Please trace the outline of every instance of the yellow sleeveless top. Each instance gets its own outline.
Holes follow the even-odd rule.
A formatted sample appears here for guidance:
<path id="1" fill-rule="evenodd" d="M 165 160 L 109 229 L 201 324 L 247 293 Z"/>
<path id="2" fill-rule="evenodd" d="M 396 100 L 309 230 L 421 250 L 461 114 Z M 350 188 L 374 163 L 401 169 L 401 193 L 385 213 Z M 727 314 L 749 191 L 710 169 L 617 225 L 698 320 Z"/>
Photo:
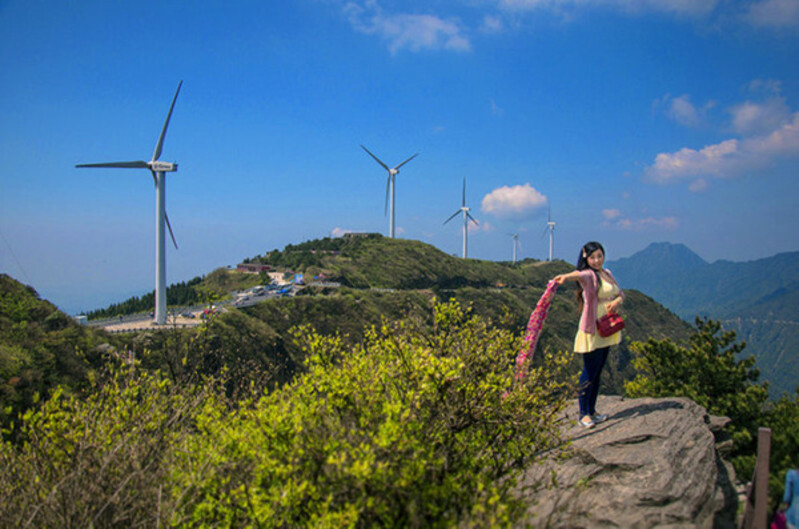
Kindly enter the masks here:
<path id="1" fill-rule="evenodd" d="M 608 337 L 603 337 L 596 333 L 590 334 L 580 330 L 578 324 L 578 331 L 575 337 L 574 348 L 575 353 L 588 353 L 601 348 L 619 344 L 622 338 L 622 332 L 620 331 Z M 604 316 L 607 312 L 605 305 L 619 295 L 620 291 L 619 287 L 615 284 L 603 279 L 598 294 L 598 303 L 596 313 L 598 319 Z"/>

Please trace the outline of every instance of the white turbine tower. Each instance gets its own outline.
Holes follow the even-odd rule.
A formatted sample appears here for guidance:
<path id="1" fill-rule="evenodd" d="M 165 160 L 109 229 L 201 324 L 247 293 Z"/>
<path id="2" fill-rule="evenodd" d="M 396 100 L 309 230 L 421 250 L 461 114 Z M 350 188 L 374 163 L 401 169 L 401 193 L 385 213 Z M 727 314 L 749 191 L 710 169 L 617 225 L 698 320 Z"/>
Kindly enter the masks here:
<path id="1" fill-rule="evenodd" d="M 518 233 L 513 233 L 515 234 L 509 234 L 509 236 L 511 236 L 513 240 L 513 263 L 515 264 L 517 261 L 517 247 L 521 248 L 521 242 L 519 241 L 519 237 Z"/>
<path id="2" fill-rule="evenodd" d="M 478 226 L 478 221 L 473 218 L 469 212 L 470 208 L 466 206 L 465 202 L 466 184 L 465 177 L 463 182 L 462 205 L 456 212 L 443 223 L 444 225 L 447 223 L 460 213 L 462 213 L 464 222 L 463 229 L 463 245 L 462 256 L 465 260 L 467 256 L 467 247 L 468 225 L 469 220 L 473 221 Z"/>
<path id="3" fill-rule="evenodd" d="M 165 228 L 165 223 L 176 249 L 177 245 L 165 208 L 165 183 L 166 173 L 177 171 L 178 164 L 158 161 L 163 147 L 164 139 L 177 98 L 183 82 L 180 81 L 173 99 L 167 116 L 153 153 L 152 159 L 148 162 L 142 161 L 116 162 L 76 165 L 77 168 L 141 168 L 151 170 L 156 190 L 156 267 L 155 290 L 155 324 L 166 324 L 167 309 L 166 290 Z"/>
<path id="4" fill-rule="evenodd" d="M 366 148 L 365 146 L 361 145 L 362 148 L 378 163 L 388 172 L 386 195 L 386 203 L 385 210 L 388 210 L 389 194 L 391 203 L 390 212 L 390 238 L 394 238 L 395 234 L 395 178 L 399 171 L 400 168 L 418 155 L 418 152 L 412 156 L 393 168 L 390 168 Z"/>
<path id="5" fill-rule="evenodd" d="M 543 234 L 545 235 L 548 230 L 549 232 L 549 256 L 548 260 L 553 261 L 554 240 L 554 231 L 556 223 L 551 219 L 551 207 L 548 210 L 548 221 Z"/>

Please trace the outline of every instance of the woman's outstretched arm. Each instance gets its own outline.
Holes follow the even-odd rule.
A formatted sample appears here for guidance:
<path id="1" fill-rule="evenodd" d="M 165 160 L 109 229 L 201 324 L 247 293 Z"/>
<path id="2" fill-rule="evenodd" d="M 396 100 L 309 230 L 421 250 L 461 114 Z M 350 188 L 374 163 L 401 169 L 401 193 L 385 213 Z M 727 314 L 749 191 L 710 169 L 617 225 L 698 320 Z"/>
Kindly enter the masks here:
<path id="1" fill-rule="evenodd" d="M 577 270 L 566 274 L 559 274 L 552 279 L 560 285 L 562 285 L 566 281 L 579 281 L 581 276 L 581 271 Z"/>

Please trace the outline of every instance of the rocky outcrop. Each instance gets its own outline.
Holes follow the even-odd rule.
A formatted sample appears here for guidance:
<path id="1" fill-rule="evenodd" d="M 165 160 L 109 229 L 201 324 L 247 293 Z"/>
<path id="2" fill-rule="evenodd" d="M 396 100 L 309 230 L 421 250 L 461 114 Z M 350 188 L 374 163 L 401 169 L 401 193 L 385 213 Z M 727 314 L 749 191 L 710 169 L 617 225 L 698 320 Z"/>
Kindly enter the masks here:
<path id="1" fill-rule="evenodd" d="M 710 417 L 702 407 L 687 399 L 680 398 L 623 400 L 619 397 L 600 397 L 597 409 L 610 416 L 607 421 L 587 430 L 576 424 L 576 403 L 567 419 L 569 423 L 567 435 L 571 440 L 571 457 L 562 462 L 550 461 L 527 470 L 520 491 L 530 503 L 524 523 L 534 527 L 575 528 L 733 528 L 737 504 L 732 467 L 723 457 L 732 445 L 723 430 L 729 419 Z M 529 485 L 551 476 L 554 469 L 556 483 L 544 490 L 533 490 Z"/>

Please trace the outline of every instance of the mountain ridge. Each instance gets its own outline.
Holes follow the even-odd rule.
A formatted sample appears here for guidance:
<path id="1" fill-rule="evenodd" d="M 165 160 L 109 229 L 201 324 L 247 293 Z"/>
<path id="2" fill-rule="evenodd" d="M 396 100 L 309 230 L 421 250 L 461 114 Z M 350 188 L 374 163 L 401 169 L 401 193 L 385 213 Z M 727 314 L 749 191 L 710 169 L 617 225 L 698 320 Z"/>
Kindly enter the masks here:
<path id="1" fill-rule="evenodd" d="M 718 260 L 709 264 L 683 244 L 654 243 L 630 257 L 608 262 L 607 265 L 625 288 L 634 288 L 646 293 L 684 319 L 691 321 L 695 316 L 707 316 L 722 321 L 727 329 L 735 330 L 748 346 L 744 354 L 754 354 L 764 379 L 769 380 L 771 397 L 793 392 L 799 379 L 799 360 L 786 352 L 799 350 L 799 316 L 799 252 L 782 252 L 770 257 L 741 262 Z"/>

